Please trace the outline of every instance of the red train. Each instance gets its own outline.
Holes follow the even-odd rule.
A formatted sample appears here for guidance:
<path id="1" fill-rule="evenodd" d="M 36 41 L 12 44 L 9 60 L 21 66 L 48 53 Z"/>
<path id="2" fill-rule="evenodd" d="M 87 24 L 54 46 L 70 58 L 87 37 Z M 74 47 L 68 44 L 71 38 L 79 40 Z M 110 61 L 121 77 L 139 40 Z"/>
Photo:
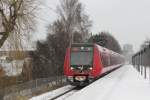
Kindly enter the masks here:
<path id="1" fill-rule="evenodd" d="M 121 66 L 124 62 L 124 57 L 121 55 L 108 49 L 107 49 L 96 44 L 89 44 L 82 43 L 78 44 L 72 44 L 71 47 L 68 47 L 66 53 L 64 64 L 64 73 L 67 78 L 67 80 L 70 84 L 80 86 L 85 85 L 91 82 L 96 79 L 103 74 L 113 69 Z"/>

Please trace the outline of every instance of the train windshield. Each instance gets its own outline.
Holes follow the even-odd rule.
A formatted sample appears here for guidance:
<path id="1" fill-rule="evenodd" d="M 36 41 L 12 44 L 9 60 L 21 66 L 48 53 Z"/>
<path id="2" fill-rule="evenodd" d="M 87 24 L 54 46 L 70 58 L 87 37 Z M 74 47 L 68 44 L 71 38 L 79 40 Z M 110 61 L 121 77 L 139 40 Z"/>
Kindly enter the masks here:
<path id="1" fill-rule="evenodd" d="M 81 50 L 77 51 L 72 51 L 71 54 L 71 65 L 92 65 L 93 57 L 93 50 L 88 50 L 90 51 L 86 50 L 88 51 L 84 50 Z"/>

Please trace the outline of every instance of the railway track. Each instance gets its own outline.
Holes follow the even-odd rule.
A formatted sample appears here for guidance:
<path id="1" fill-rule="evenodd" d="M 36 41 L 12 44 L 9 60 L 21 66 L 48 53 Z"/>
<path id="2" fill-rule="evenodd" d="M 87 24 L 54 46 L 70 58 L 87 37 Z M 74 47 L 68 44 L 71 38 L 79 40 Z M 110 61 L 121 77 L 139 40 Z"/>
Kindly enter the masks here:
<path id="1" fill-rule="evenodd" d="M 52 98 L 48 99 L 49 100 L 63 100 L 68 97 L 72 95 L 84 87 L 80 88 L 78 87 L 74 87 L 74 88 L 64 92 L 65 93 L 62 93 Z"/>
<path id="2" fill-rule="evenodd" d="M 52 98 L 47 99 L 49 100 L 55 100 L 64 95 L 74 90 L 76 87 L 75 88 L 68 90 Z"/>
<path id="3" fill-rule="evenodd" d="M 80 90 L 84 88 L 85 87 L 75 87 L 62 93 L 52 98 L 47 99 L 49 100 L 63 100 L 72 95 Z M 102 78 L 112 72 L 116 70 L 117 69 L 119 68 L 116 68 L 112 70 L 106 73 L 105 73 L 97 79 L 95 81 L 101 78 Z M 92 81 L 92 83 L 93 83 L 93 82 Z"/>

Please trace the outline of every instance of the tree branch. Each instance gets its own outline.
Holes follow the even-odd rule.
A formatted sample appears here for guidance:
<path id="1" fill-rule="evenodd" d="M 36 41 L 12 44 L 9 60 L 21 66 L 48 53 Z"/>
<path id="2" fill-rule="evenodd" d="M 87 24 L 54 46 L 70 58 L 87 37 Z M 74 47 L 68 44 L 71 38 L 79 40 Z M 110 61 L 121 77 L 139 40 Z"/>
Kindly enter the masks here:
<path id="1" fill-rule="evenodd" d="M 9 34 L 8 32 L 7 34 L 5 33 L 0 40 L 0 47 L 2 47 L 2 46 L 7 38 L 8 38 Z"/>
<path id="2" fill-rule="evenodd" d="M 0 8 L 0 13 L 5 21 L 5 22 L 9 22 L 8 21 L 6 17 L 2 8 Z"/>
<path id="3" fill-rule="evenodd" d="M 3 35 L 7 32 L 0 32 L 0 35 Z"/>

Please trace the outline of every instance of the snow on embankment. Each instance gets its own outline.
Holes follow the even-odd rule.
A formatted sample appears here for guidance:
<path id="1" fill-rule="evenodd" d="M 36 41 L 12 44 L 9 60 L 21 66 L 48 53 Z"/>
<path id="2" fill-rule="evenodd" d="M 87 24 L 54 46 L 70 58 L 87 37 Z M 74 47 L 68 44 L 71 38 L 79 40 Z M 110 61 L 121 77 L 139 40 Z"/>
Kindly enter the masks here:
<path id="1" fill-rule="evenodd" d="M 128 65 L 126 65 L 121 68 L 113 72 L 101 79 L 100 79 L 92 84 L 88 86 L 80 91 L 71 96 L 64 100 L 150 100 L 150 95 L 149 97 L 150 89 L 150 84 L 145 80 L 143 78 L 133 67 L 134 66 Z"/>
<path id="2" fill-rule="evenodd" d="M 69 90 L 74 88 L 74 86 L 67 85 L 67 86 L 62 87 L 58 89 L 48 92 L 38 96 L 33 97 L 30 99 L 28 100 L 48 100 L 63 93 Z"/>

